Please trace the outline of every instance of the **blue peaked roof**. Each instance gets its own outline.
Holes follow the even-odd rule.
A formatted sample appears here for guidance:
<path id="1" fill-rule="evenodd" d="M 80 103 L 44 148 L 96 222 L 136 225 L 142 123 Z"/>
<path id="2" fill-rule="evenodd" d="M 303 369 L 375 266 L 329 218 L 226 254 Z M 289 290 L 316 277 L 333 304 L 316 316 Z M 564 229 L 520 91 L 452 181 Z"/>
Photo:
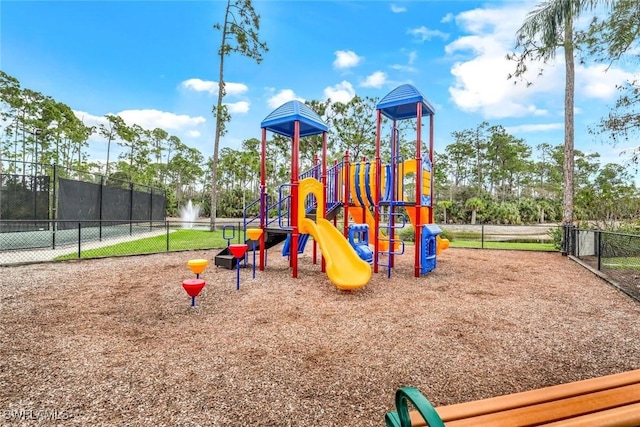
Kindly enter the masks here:
<path id="1" fill-rule="evenodd" d="M 289 137 L 292 137 L 294 133 L 294 125 L 295 121 L 300 121 L 300 132 L 299 136 L 301 137 L 319 134 L 327 131 L 328 127 L 317 114 L 317 113 L 300 101 L 294 100 L 282 105 L 269 114 L 261 123 L 261 128 L 265 128 L 272 132 Z"/>
<path id="2" fill-rule="evenodd" d="M 391 119 L 399 120 L 417 117 L 417 104 L 422 102 L 422 116 L 429 115 L 434 115 L 435 111 L 433 107 L 423 94 L 414 86 L 409 84 L 403 84 L 390 92 L 377 104 L 376 109 L 381 110 L 382 114 Z"/>

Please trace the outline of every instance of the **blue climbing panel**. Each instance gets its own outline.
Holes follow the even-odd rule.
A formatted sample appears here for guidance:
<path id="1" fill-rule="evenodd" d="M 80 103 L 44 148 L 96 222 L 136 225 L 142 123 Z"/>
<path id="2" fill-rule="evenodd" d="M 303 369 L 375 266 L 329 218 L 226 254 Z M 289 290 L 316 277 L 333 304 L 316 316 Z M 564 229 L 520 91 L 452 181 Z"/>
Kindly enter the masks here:
<path id="1" fill-rule="evenodd" d="M 437 237 L 442 231 L 437 224 L 427 224 L 423 226 L 421 236 L 421 274 L 425 274 L 432 271 L 436 268 L 437 261 L 436 259 Z"/>
<path id="2" fill-rule="evenodd" d="M 302 254 L 309 239 L 310 235 L 308 234 L 300 234 L 298 238 L 298 254 Z M 288 235 L 283 246 L 282 253 L 283 256 L 289 256 L 290 252 L 291 239 L 291 235 Z"/>
<path id="3" fill-rule="evenodd" d="M 349 242 L 361 259 L 371 264 L 373 263 L 373 253 L 369 246 L 369 228 L 367 224 L 350 224 L 348 232 L 348 236 Z"/>

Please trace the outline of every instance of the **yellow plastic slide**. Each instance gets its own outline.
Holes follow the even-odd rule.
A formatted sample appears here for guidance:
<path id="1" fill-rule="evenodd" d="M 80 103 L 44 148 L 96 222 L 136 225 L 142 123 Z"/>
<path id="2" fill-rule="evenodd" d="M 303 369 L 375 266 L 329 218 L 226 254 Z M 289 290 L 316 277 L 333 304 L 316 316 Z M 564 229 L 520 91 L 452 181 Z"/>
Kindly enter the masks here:
<path id="1" fill-rule="evenodd" d="M 300 233 L 307 233 L 311 235 L 319 245 L 323 256 L 325 258 L 327 275 L 333 284 L 338 288 L 344 290 L 349 290 L 359 288 L 365 286 L 369 281 L 371 277 L 371 266 L 359 257 L 348 241 L 336 227 L 330 222 L 325 219 L 319 218 L 316 223 L 306 217 L 299 226 Z"/>
<path id="2" fill-rule="evenodd" d="M 339 289 L 348 290 L 359 288 L 365 286 L 371 278 L 371 266 L 360 258 L 349 242 L 337 228 L 330 222 L 323 218 L 317 218 L 317 223 L 305 217 L 305 203 L 307 196 L 311 194 L 315 197 L 317 205 L 316 211 L 322 215 L 325 206 L 322 183 L 313 178 L 305 178 L 299 182 L 298 207 L 298 225 L 300 234 L 310 234 L 319 245 L 326 264 L 326 272 L 332 283 Z"/>

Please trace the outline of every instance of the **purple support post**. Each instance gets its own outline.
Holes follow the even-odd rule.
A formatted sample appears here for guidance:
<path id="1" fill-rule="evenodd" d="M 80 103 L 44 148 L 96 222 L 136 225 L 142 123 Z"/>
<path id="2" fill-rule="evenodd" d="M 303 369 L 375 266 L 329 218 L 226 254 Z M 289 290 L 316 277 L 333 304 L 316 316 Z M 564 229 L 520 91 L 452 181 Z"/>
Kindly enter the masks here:
<path id="1" fill-rule="evenodd" d="M 229 249 L 232 254 L 237 260 L 236 266 L 237 272 L 237 283 L 236 290 L 240 290 L 240 260 L 243 259 L 248 248 L 248 244 L 229 244 Z"/>
<path id="2" fill-rule="evenodd" d="M 237 281 L 236 290 L 239 290 L 240 288 L 240 260 L 238 260 L 236 264 L 237 276 Z"/>

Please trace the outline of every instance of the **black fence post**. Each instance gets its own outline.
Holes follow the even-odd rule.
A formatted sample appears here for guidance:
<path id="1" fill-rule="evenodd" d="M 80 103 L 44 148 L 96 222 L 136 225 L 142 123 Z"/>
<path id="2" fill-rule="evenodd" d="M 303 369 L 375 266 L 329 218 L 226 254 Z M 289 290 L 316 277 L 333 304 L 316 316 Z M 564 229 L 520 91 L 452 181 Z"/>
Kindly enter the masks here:
<path id="1" fill-rule="evenodd" d="M 79 221 L 78 226 L 78 259 L 81 259 L 81 224 Z"/>
<path id="2" fill-rule="evenodd" d="M 484 224 L 482 224 L 481 227 L 481 248 L 484 249 Z"/>
<path id="3" fill-rule="evenodd" d="M 58 225 L 57 216 L 57 190 L 56 192 L 57 186 L 57 166 L 55 162 L 53 165 L 53 189 L 52 212 L 53 225 L 52 238 L 52 249 L 56 249 L 56 229 Z"/>
<path id="4" fill-rule="evenodd" d="M 130 192 L 130 206 L 129 215 L 130 231 L 130 235 L 132 235 L 132 231 L 133 213 L 133 197 L 134 187 L 133 182 L 129 182 Z"/>
<path id="5" fill-rule="evenodd" d="M 567 256 L 568 252 L 568 227 L 570 227 L 566 224 L 562 224 L 562 231 L 561 236 L 562 234 L 561 241 L 561 255 L 566 256 Z"/>
<path id="6" fill-rule="evenodd" d="M 101 175 L 100 179 L 99 200 L 99 240 L 102 241 L 103 213 L 103 194 L 104 180 L 104 176 Z"/>
<path id="7" fill-rule="evenodd" d="M 169 252 L 169 248 L 170 244 L 169 239 L 169 221 L 165 221 L 166 233 L 166 251 Z"/>
<path id="8" fill-rule="evenodd" d="M 602 231 L 597 229 L 596 233 L 597 251 L 597 270 L 599 271 L 601 270 L 602 254 Z"/>
<path id="9" fill-rule="evenodd" d="M 150 192 L 149 195 L 149 227 L 150 225 L 149 231 L 153 231 L 153 187 L 149 187 Z"/>
<path id="10" fill-rule="evenodd" d="M 38 206 L 37 201 L 38 197 L 39 183 L 37 177 L 37 165 L 36 167 L 36 171 L 35 175 L 31 177 L 31 185 L 32 193 L 34 198 L 33 202 L 34 202 L 33 208 L 34 206 L 33 218 L 37 220 L 38 218 L 39 217 L 38 212 Z M 34 224 L 34 229 L 37 230 L 38 226 L 37 221 Z"/>

